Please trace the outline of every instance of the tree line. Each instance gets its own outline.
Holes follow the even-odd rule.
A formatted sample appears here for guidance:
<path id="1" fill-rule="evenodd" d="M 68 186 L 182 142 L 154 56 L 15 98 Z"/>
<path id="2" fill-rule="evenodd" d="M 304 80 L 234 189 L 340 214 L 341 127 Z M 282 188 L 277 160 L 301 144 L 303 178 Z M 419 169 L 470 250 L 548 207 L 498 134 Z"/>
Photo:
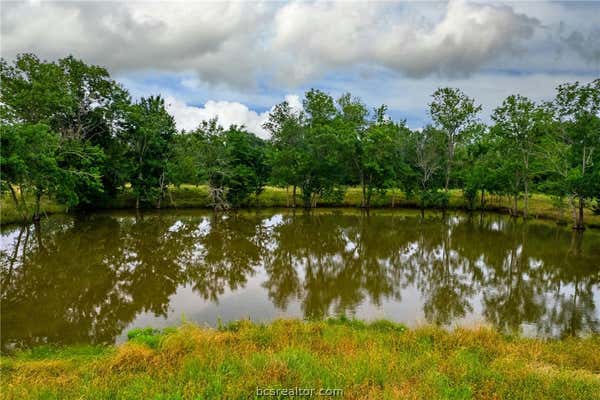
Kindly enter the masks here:
<path id="1" fill-rule="evenodd" d="M 299 197 L 304 208 L 316 207 L 320 198 L 342 198 L 347 186 L 359 186 L 362 190 L 361 207 L 370 208 L 372 195 L 395 188 L 419 199 L 422 207 L 447 207 L 450 189 L 461 189 L 469 208 L 485 203 L 486 194 L 512 197 L 512 214 L 529 217 L 528 199 L 533 191 L 549 194 L 561 205 L 565 201 L 572 207 L 574 227 L 584 229 L 584 208 L 599 206 L 592 200 L 600 198 L 600 78 L 587 83 L 566 83 L 557 87 L 554 100 L 537 103 L 521 95 L 510 95 L 492 112 L 490 125 L 480 121 L 481 105 L 457 88 L 437 88 L 428 107 L 432 122 L 420 130 L 409 129 L 404 121 L 393 121 L 384 105 L 371 109 L 359 98 L 347 93 L 336 99 L 320 89 L 307 90 L 299 110 L 284 101 L 274 107 L 263 127 L 271 136 L 265 141 L 242 126 L 221 127 L 216 119 L 203 122 L 193 131 L 178 131 L 162 97 L 152 96 L 136 100 L 101 67 L 88 64 L 71 56 L 50 63 L 30 54 L 22 54 L 11 63 L 3 59 L 0 64 L 0 115 L 2 126 L 0 162 L 2 191 L 8 193 L 23 216 L 33 208 L 34 219 L 40 219 L 40 200 L 45 196 L 71 207 L 99 207 L 125 190 L 134 194 L 136 207 L 159 207 L 169 196 L 169 187 L 185 184 L 207 184 L 214 209 L 239 208 L 252 194 L 259 194 L 267 184 L 292 188 L 292 207 Z M 520 198 L 524 199 L 521 211 L 517 205 Z"/>

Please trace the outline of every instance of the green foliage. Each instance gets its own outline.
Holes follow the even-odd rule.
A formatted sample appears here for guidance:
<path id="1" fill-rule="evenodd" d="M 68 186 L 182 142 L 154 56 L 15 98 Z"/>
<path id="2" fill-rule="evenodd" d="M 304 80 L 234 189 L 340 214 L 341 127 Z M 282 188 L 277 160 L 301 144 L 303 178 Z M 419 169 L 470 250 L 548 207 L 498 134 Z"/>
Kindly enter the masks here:
<path id="1" fill-rule="evenodd" d="M 101 187 L 99 174 L 96 165 L 101 159 L 102 153 L 94 146 L 81 146 L 78 142 L 71 140 L 62 140 L 58 134 L 51 131 L 46 124 L 22 124 L 4 125 L 2 129 L 0 156 L 0 168 L 2 172 L 2 188 L 9 191 L 18 211 L 24 214 L 29 212 L 33 208 L 34 219 L 40 217 L 40 201 L 43 196 L 53 196 L 61 202 L 69 206 L 77 205 L 80 201 L 78 188 L 82 186 L 89 187 Z M 34 205 L 27 204 L 27 197 L 34 197 Z"/>
<path id="2" fill-rule="evenodd" d="M 207 182 L 209 186 L 209 195 L 211 204 L 217 209 L 221 208 L 238 207 L 246 202 L 250 196 L 260 194 L 269 176 L 269 166 L 267 162 L 267 143 L 242 127 L 232 126 L 225 130 L 218 124 L 217 120 L 213 120 L 204 123 L 191 134 L 183 135 L 176 140 L 174 148 L 174 158 L 172 172 L 177 184 L 188 182 Z M 190 169 L 180 168 L 187 165 Z"/>
<path id="3" fill-rule="evenodd" d="M 271 182 L 278 185 L 287 186 L 292 185 L 296 187 L 299 186 L 302 180 L 302 171 L 301 167 L 302 155 L 305 150 L 306 145 L 305 129 L 303 123 L 303 114 L 291 108 L 288 102 L 284 101 L 274 107 L 263 127 L 271 134 L 270 146 L 268 154 L 268 159 L 271 170 Z"/>
<path id="4" fill-rule="evenodd" d="M 421 207 L 425 207 L 428 202 L 427 199 L 431 197 L 428 193 L 433 192 L 437 192 L 437 189 L 443 186 L 443 181 L 444 177 L 442 168 L 445 162 L 446 156 L 445 148 L 446 146 L 446 138 L 443 132 L 431 126 L 427 126 L 422 132 L 415 131 L 410 133 L 408 140 L 408 145 L 409 163 L 411 170 L 410 176 L 414 177 L 407 186 L 407 192 L 419 191 L 421 199 Z"/>
<path id="5" fill-rule="evenodd" d="M 430 114 L 434 123 L 445 135 L 446 146 L 445 169 L 445 181 L 444 188 L 448 192 L 452 171 L 452 166 L 454 161 L 456 149 L 464 140 L 463 133 L 471 127 L 475 121 L 478 113 L 482 110 L 480 105 L 475 105 L 475 101 L 457 88 L 438 88 L 432 95 L 433 100 L 430 104 Z"/>
<path id="6" fill-rule="evenodd" d="M 554 195 L 570 197 L 572 202 L 577 201 L 578 212 L 575 221 L 575 228 L 583 229 L 583 210 L 586 202 L 597 196 L 600 190 L 600 79 L 596 79 L 585 86 L 578 82 L 560 85 L 557 89 L 557 97 L 553 106 L 555 114 L 554 125 L 544 139 L 541 160 L 546 174 L 546 181 L 542 187 Z"/>
<path id="7" fill-rule="evenodd" d="M 92 360 L 99 357 L 105 356 L 111 353 L 111 349 L 105 346 L 99 345 L 62 346 L 48 345 L 42 345 L 17 352 L 15 359 L 31 361 L 42 360 L 75 359 Z"/>
<path id="8" fill-rule="evenodd" d="M 164 330 L 161 330 L 148 327 L 149 328 L 136 328 L 131 330 L 127 333 L 127 337 L 129 342 L 142 344 L 154 349 L 158 348 L 164 336 L 174 332 L 174 328 L 168 328 Z"/>
<path id="9" fill-rule="evenodd" d="M 448 192 L 443 191 L 439 190 L 429 190 L 421 192 L 421 207 L 429 207 L 445 209 L 449 206 L 449 200 L 450 196 L 449 196 Z"/>
<path id="10" fill-rule="evenodd" d="M 535 176 L 534 157 L 540 145 L 543 136 L 550 125 L 551 115 L 546 108 L 537 106 L 534 102 L 520 95 L 511 95 L 504 100 L 503 104 L 494 110 L 492 118 L 495 123 L 494 131 L 502 145 L 503 152 L 509 153 L 507 166 L 515 177 L 515 181 L 521 182 L 523 186 L 525 202 L 523 213 L 524 217 L 528 217 L 528 199 L 532 180 Z M 519 184 L 515 184 L 514 191 L 518 191 Z"/>
<path id="11" fill-rule="evenodd" d="M 90 205 L 107 196 L 114 195 L 118 186 L 123 185 L 125 181 L 122 159 L 124 155 L 117 144 L 116 134 L 122 130 L 129 99 L 127 92 L 111 79 L 107 71 L 101 67 L 88 65 L 72 57 L 63 58 L 55 62 L 42 61 L 32 54 L 18 55 L 12 66 L 3 59 L 0 64 L 0 76 L 2 83 L 0 90 L 0 116 L 3 125 L 28 124 L 43 124 L 59 136 L 63 156 L 59 163 L 60 168 L 71 171 L 70 177 L 75 191 L 67 194 L 60 200 L 69 205 Z M 100 176 L 100 184 L 95 177 Z"/>
<path id="12" fill-rule="evenodd" d="M 160 207 L 160 201 L 164 196 L 165 189 L 168 184 L 167 167 L 167 158 L 169 154 L 169 146 L 176 131 L 174 119 L 166 110 L 164 101 L 160 96 L 156 97 L 152 96 L 148 98 L 143 98 L 137 103 L 131 106 L 129 114 L 128 126 L 122 135 L 122 139 L 127 148 L 127 156 L 130 161 L 128 181 L 129 180 L 136 198 L 136 208 L 139 208 L 141 202 L 148 203 L 156 203 Z"/>
<path id="13" fill-rule="evenodd" d="M 266 161 L 266 146 L 265 142 L 253 134 L 235 126 L 233 126 L 225 132 L 225 156 L 228 168 L 226 181 L 228 202 L 235 207 L 239 206 L 252 194 L 257 195 L 261 193 L 268 177 L 268 167 Z"/>

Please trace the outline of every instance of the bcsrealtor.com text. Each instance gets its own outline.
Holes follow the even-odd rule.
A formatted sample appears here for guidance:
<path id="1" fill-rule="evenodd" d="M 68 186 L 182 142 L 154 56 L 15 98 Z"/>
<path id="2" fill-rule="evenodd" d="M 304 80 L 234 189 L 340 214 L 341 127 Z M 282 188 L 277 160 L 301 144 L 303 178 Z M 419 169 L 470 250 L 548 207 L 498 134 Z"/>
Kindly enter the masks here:
<path id="1" fill-rule="evenodd" d="M 277 397 L 284 396 L 288 396 L 292 397 L 299 396 L 331 396 L 331 397 L 343 395 L 343 390 L 338 388 L 304 388 L 300 387 L 286 388 L 262 388 L 256 387 L 256 397 L 267 396 L 273 396 Z"/>

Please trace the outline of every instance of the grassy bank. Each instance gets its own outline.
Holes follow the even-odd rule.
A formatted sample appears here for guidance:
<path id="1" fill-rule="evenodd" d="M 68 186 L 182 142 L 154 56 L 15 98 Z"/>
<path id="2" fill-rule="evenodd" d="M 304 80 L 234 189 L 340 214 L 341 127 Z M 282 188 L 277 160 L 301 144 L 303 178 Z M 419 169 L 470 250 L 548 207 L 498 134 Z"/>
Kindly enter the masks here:
<path id="1" fill-rule="evenodd" d="M 505 337 L 486 328 L 460 329 L 451 332 L 431 327 L 408 330 L 400 325 L 381 320 L 370 324 L 342 319 L 321 322 L 304 322 L 296 320 L 280 320 L 263 326 L 242 321 L 219 329 L 201 328 L 190 324 L 161 333 L 149 329 L 130 332 L 130 342 L 117 347 L 95 347 L 37 348 L 1 358 L 1 397 L 7 399 L 47 398 L 126 399 L 170 399 L 195 398 L 210 399 L 255 397 L 256 388 L 287 388 L 342 389 L 344 398 L 470 399 L 598 399 L 600 391 L 600 336 L 582 339 L 544 340 Z"/>
<path id="2" fill-rule="evenodd" d="M 181 185 L 183 186 L 170 188 L 170 196 L 162 203 L 162 208 L 209 208 L 208 194 L 206 186 Z M 564 203 L 562 211 L 557 206 L 550 197 L 542 194 L 533 194 L 529 201 L 529 212 L 532 217 L 537 218 L 551 219 L 568 223 L 572 222 L 569 208 Z M 291 191 L 275 187 L 268 187 L 258 196 L 252 196 L 244 206 L 250 207 L 285 207 L 291 204 Z M 418 197 L 408 197 L 399 190 L 389 190 L 382 194 L 374 194 L 372 201 L 372 207 L 399 207 L 416 208 L 420 205 Z M 319 199 L 318 207 L 360 207 L 361 201 L 361 188 L 349 187 L 345 193 L 343 200 L 334 200 L 325 198 Z M 0 200 L 1 224 L 20 222 L 22 217 L 15 208 L 10 196 L 6 195 Z M 508 213 L 512 204 L 510 199 L 494 196 L 486 196 L 484 210 Z M 135 198 L 129 193 L 125 192 L 101 208 L 116 209 L 135 208 Z M 460 190 L 451 190 L 449 204 L 449 209 L 468 209 L 467 204 Z M 41 208 L 47 214 L 65 212 L 66 208 L 48 199 L 44 199 Z M 592 227 L 600 227 L 600 215 L 594 215 L 591 210 L 585 209 L 585 216 L 586 225 Z M 519 210 L 523 208 L 523 199 L 519 199 Z M 299 195 L 296 203 L 301 206 L 301 200 Z M 475 203 L 476 208 L 481 209 L 481 204 Z"/>

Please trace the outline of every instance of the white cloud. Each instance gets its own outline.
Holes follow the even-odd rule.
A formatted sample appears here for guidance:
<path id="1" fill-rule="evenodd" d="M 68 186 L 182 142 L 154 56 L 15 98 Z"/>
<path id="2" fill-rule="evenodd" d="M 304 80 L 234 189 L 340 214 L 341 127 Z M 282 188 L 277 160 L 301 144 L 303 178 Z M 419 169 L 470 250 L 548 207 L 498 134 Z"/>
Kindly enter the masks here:
<path id="1" fill-rule="evenodd" d="M 279 77 L 279 84 L 294 86 L 345 68 L 360 66 L 385 67 L 411 77 L 437 76 L 463 77 L 486 67 L 495 67 L 494 61 L 501 59 L 504 68 L 551 65 L 558 51 L 552 47 L 564 45 L 557 35 L 536 35 L 542 29 L 551 29 L 534 16 L 551 21 L 554 30 L 559 29 L 555 22 L 564 16 L 571 30 L 581 28 L 573 23 L 581 19 L 599 14 L 600 6 L 562 7 L 540 3 L 523 7 L 519 2 L 501 6 L 491 2 L 474 3 L 463 0 L 451 0 L 447 3 L 402 2 L 301 2 L 279 3 L 245 2 L 181 2 L 171 3 L 148 1 L 124 2 L 42 2 L 38 4 L 3 2 L 1 17 L 2 57 L 11 58 L 19 52 L 34 52 L 45 58 L 54 59 L 71 53 L 90 62 L 106 66 L 114 72 L 156 70 L 173 72 L 194 71 L 201 81 L 248 88 L 263 83 L 276 87 L 274 76 Z M 592 35 L 591 43 L 597 47 L 597 31 L 589 31 L 589 24 L 583 24 L 581 34 L 572 36 L 568 44 L 578 52 L 565 57 L 561 69 L 576 69 L 590 54 L 582 39 Z M 536 49 L 530 48 L 533 39 L 537 38 Z"/>
<path id="2" fill-rule="evenodd" d="M 285 96 L 284 100 L 287 101 L 292 110 L 298 112 L 302 110 L 303 108 L 302 102 L 299 96 L 297 95 L 290 94 Z"/>
<path id="3" fill-rule="evenodd" d="M 262 124 L 267 120 L 270 110 L 265 112 L 259 113 L 250 109 L 245 105 L 238 102 L 220 101 L 209 100 L 201 107 L 188 105 L 184 102 L 173 97 L 167 97 L 165 100 L 169 112 L 175 119 L 178 129 L 184 129 L 188 131 L 195 129 L 203 121 L 217 117 L 219 122 L 223 127 L 227 128 L 232 125 L 243 125 L 251 132 L 262 138 L 268 138 L 270 134 L 262 128 Z M 300 109 L 302 106 L 298 95 L 290 95 L 285 96 L 285 100 L 289 102 L 292 108 Z"/>
<path id="4" fill-rule="evenodd" d="M 136 97 L 160 94 L 167 98 L 180 128 L 193 129 L 203 120 L 217 115 L 223 125 L 242 124 L 260 136 L 267 136 L 261 126 L 268 114 L 250 109 L 246 103 L 265 111 L 282 99 L 284 93 L 299 92 L 310 87 L 325 89 L 335 97 L 349 90 L 370 105 L 387 104 L 397 118 L 409 118 L 416 126 L 425 121 L 431 92 L 441 86 L 460 87 L 483 104 L 486 114 L 508 94 L 521 93 L 535 99 L 552 97 L 556 84 L 569 80 L 587 81 L 598 74 L 600 62 L 599 2 L 501 1 L 477 1 L 451 0 L 447 2 L 343 2 L 170 2 L 141 1 L 129 2 L 2 2 L 0 17 L 0 50 L 2 57 L 12 59 L 17 53 L 34 52 L 44 59 L 55 59 L 71 53 L 87 62 L 105 66 Z M 293 107 L 301 108 L 301 98 L 290 94 L 287 99 Z M 187 105 L 205 102 L 201 107 Z"/>
<path id="5" fill-rule="evenodd" d="M 383 36 L 381 43 L 376 50 L 377 57 L 381 59 L 383 64 L 403 71 L 412 76 L 426 76 L 433 72 L 446 76 L 464 76 L 474 72 L 499 55 L 510 53 L 518 53 L 540 24 L 539 20 L 515 13 L 511 7 L 482 4 L 472 4 L 462 0 L 449 1 L 447 12 L 443 19 L 431 29 L 417 29 L 407 28 L 401 25 L 395 25 L 392 31 Z"/>
<path id="6" fill-rule="evenodd" d="M 440 20 L 415 20 L 410 12 L 399 13 L 387 3 L 292 3 L 282 7 L 276 14 L 274 47 L 278 52 L 293 54 L 294 62 L 284 66 L 281 76 L 285 81 L 300 82 L 320 74 L 326 69 L 351 64 L 379 64 L 411 76 L 422 77 L 435 73 L 445 76 L 464 76 L 476 71 L 486 63 L 503 54 L 517 52 L 540 25 L 538 20 L 516 13 L 508 6 L 468 3 L 463 0 L 450 0 Z"/>
<path id="7" fill-rule="evenodd" d="M 225 81 L 237 85 L 247 85 L 253 83 L 255 69 L 261 66 L 262 49 L 254 44 L 261 32 L 255 28 L 263 25 L 268 10 L 259 3 L 227 3 L 181 2 L 175 3 L 153 2 L 89 2 L 2 3 L 2 57 L 11 57 L 18 53 L 33 52 L 44 58 L 55 59 L 71 53 L 90 62 L 106 66 L 115 71 L 146 69 L 156 69 L 174 71 L 193 69 L 205 80 L 215 82 Z"/>

